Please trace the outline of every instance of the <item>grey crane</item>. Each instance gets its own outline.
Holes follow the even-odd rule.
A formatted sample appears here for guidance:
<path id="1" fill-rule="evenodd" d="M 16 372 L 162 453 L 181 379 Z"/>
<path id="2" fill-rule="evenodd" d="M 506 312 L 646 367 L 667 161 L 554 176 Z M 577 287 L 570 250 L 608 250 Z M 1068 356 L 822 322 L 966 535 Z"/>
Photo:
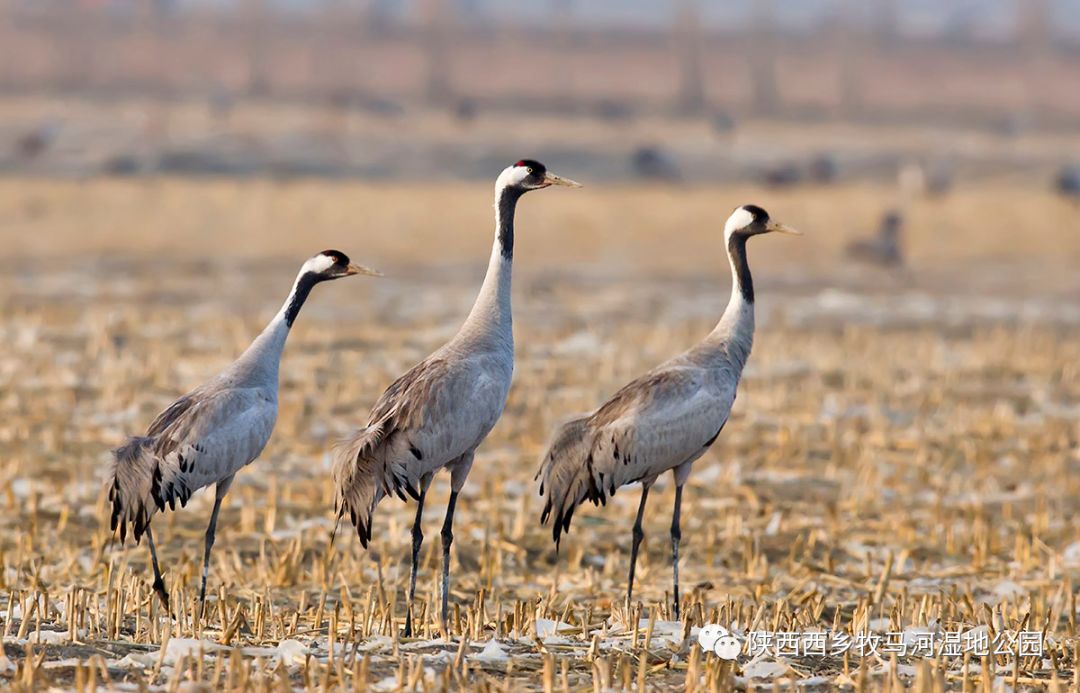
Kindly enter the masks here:
<path id="1" fill-rule="evenodd" d="M 14 149 L 16 156 L 20 159 L 27 162 L 35 160 L 44 155 L 57 140 L 63 128 L 63 121 L 56 119 L 49 119 L 36 125 L 33 129 L 23 133 L 16 139 Z"/>
<path id="2" fill-rule="evenodd" d="M 258 457 L 269 439 L 277 417 L 279 365 L 286 339 L 299 312 L 313 287 L 321 282 L 358 274 L 374 275 L 378 272 L 352 263 L 341 251 L 326 250 L 308 259 L 301 268 L 281 309 L 242 355 L 227 368 L 173 403 L 155 418 L 143 436 L 130 437 L 125 444 L 113 451 L 110 473 L 111 528 L 125 543 L 129 523 L 136 543 L 146 534 L 154 575 L 153 588 L 167 609 L 170 599 L 162 578 L 150 523 L 155 512 L 176 509 L 177 502 L 183 507 L 196 490 L 215 484 L 215 501 L 206 533 L 199 601 L 204 604 L 208 569 L 221 504 L 237 472 Z"/>
<path id="3" fill-rule="evenodd" d="M 846 246 L 845 253 L 850 259 L 869 264 L 879 265 L 885 267 L 895 267 L 904 264 L 901 239 L 901 234 L 903 226 L 903 218 L 899 210 L 890 210 L 883 213 L 878 232 L 875 237 L 852 241 Z"/>
<path id="4" fill-rule="evenodd" d="M 1055 178 L 1055 188 L 1058 193 L 1064 196 L 1074 199 L 1080 199 L 1080 164 L 1072 164 L 1064 166 L 1060 169 Z"/>
<path id="5" fill-rule="evenodd" d="M 453 539 L 452 526 L 457 499 L 473 463 L 474 453 L 501 416 L 510 387 L 514 363 L 511 305 L 511 272 L 514 242 L 514 217 L 517 201 L 527 192 L 556 185 L 578 188 L 579 184 L 549 172 L 543 164 L 532 160 L 522 160 L 502 171 L 495 183 L 496 232 L 487 273 L 473 308 L 457 334 L 450 341 L 392 383 L 374 405 L 366 425 L 336 446 L 333 468 L 337 517 L 348 516 L 365 549 L 372 537 L 372 518 L 376 505 L 385 495 L 410 496 L 418 502 L 412 533 L 411 566 L 405 636 L 412 636 L 412 605 L 415 595 L 418 557 L 423 538 L 421 522 L 426 494 L 436 472 L 446 467 L 451 473 L 451 493 L 441 533 L 443 558 L 441 592 L 441 620 L 445 626 L 448 611 L 449 551 Z"/>
<path id="6" fill-rule="evenodd" d="M 747 205 L 736 208 L 725 224 L 725 239 L 733 277 L 732 296 L 718 324 L 702 342 L 626 385 L 592 413 L 570 419 L 555 431 L 537 474 L 541 496 L 548 495 L 541 517 L 542 525 L 554 517 L 552 534 L 557 550 L 562 533 L 568 530 L 575 508 L 587 499 L 600 506 L 622 486 L 641 481 L 643 488 L 633 532 L 626 603 L 632 600 L 636 558 L 643 535 L 642 521 L 649 490 L 660 474 L 672 469 L 676 488 L 671 530 L 675 615 L 679 614 L 678 562 L 682 489 L 690 473 L 692 464 L 712 445 L 725 425 L 734 400 L 741 373 L 750 353 L 754 329 L 754 290 L 746 256 L 746 241 L 752 236 L 770 232 L 799 233 L 793 229 L 775 221 L 759 206 Z"/>

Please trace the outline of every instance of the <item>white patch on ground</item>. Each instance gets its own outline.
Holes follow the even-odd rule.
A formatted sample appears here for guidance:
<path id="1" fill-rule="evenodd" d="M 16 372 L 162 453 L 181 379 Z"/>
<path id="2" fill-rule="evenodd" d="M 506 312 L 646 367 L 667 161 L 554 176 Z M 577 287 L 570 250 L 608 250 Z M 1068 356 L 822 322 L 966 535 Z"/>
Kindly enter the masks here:
<path id="1" fill-rule="evenodd" d="M 292 639 L 286 639 L 278 643 L 276 655 L 277 659 L 286 665 L 302 663 L 306 661 L 306 657 L 309 651 L 307 647 L 302 642 Z"/>
<path id="2" fill-rule="evenodd" d="M 782 512 L 774 512 L 764 530 L 765 536 L 776 536 L 781 528 L 782 516 Z"/>
<path id="3" fill-rule="evenodd" d="M 164 664 L 175 665 L 183 656 L 198 657 L 201 648 L 204 656 L 209 655 L 217 650 L 228 649 L 212 641 L 186 638 L 174 638 L 169 640 L 164 649 Z"/>
<path id="4" fill-rule="evenodd" d="M 371 685 L 372 689 L 378 691 L 392 691 L 398 689 L 398 681 L 396 676 L 389 676 Z"/>
<path id="5" fill-rule="evenodd" d="M 487 642 L 479 653 L 474 654 L 471 658 L 478 661 L 497 662 L 505 661 L 509 658 L 507 650 L 495 639 L 493 638 Z"/>
<path id="6" fill-rule="evenodd" d="M 587 565 L 598 568 L 602 568 L 606 565 L 607 559 L 607 555 L 597 554 L 583 556 L 583 562 Z"/>
<path id="7" fill-rule="evenodd" d="M 394 640 L 388 636 L 382 635 L 375 635 L 367 641 L 358 645 L 356 649 L 360 653 L 382 651 L 392 649 L 394 644 Z M 408 646 L 403 644 L 401 649 L 404 649 Z"/>
<path id="8" fill-rule="evenodd" d="M 826 686 L 834 681 L 834 679 L 827 676 L 818 676 L 814 677 L 799 680 L 797 683 L 800 687 L 805 689 L 817 687 L 822 687 Z"/>
<path id="9" fill-rule="evenodd" d="M 111 660 L 106 663 L 111 667 L 128 670 L 133 669 L 145 669 L 155 666 L 157 655 L 153 653 L 144 653 L 132 652 L 117 660 Z"/>
<path id="10" fill-rule="evenodd" d="M 601 637 L 600 645 L 602 650 L 621 649 L 625 647 L 632 633 L 632 627 L 622 622 L 609 619 L 605 629 L 591 631 L 591 635 L 597 635 Z M 650 642 L 650 646 L 668 647 L 677 646 L 683 643 L 683 626 L 682 622 L 657 620 L 654 624 Z M 639 643 L 643 644 L 649 625 L 649 619 L 639 619 L 638 634 Z M 696 647 L 696 637 L 701 628 L 692 628 L 690 636 Z M 545 645 L 551 641 L 545 640 Z"/>
<path id="11" fill-rule="evenodd" d="M 328 638 L 324 636 L 320 636 L 313 641 L 310 648 L 313 654 L 317 654 L 321 661 L 326 661 L 329 657 L 332 654 L 336 657 L 347 656 L 352 650 L 352 645 L 339 641 L 335 641 L 332 646 L 332 652 L 331 654 L 331 646 Z"/>
<path id="12" fill-rule="evenodd" d="M 583 331 L 577 332 L 556 344 L 553 350 L 553 353 L 560 356 L 589 355 L 594 354 L 603 350 L 605 345 L 601 344 L 595 335 L 590 332 Z"/>
<path id="13" fill-rule="evenodd" d="M 901 639 L 905 646 L 909 647 L 913 647 L 922 640 L 924 643 L 927 639 L 921 636 L 929 635 L 937 632 L 935 629 L 923 627 L 911 627 L 904 630 L 901 635 Z"/>
<path id="14" fill-rule="evenodd" d="M 1075 567 L 1080 567 L 1080 541 L 1074 542 L 1064 549 L 1063 554 L 1063 561 L 1066 566 Z"/>
<path id="15" fill-rule="evenodd" d="M 913 677 L 917 675 L 917 670 L 915 666 L 908 664 L 898 663 L 896 666 L 896 671 L 897 675 L 902 676 Z M 882 665 L 871 669 L 871 673 L 877 675 L 889 673 L 892 667 L 890 663 L 887 662 Z"/>
<path id="16" fill-rule="evenodd" d="M 58 644 L 70 642 L 68 635 L 68 631 L 60 631 L 43 630 L 30 634 L 28 638 L 29 642 L 35 642 L 41 644 Z"/>
<path id="17" fill-rule="evenodd" d="M 891 626 L 891 619 L 882 617 L 870 620 L 868 624 L 869 630 L 876 633 L 881 633 L 888 632 Z"/>
<path id="18" fill-rule="evenodd" d="M 532 488 L 523 482 L 511 480 L 503 481 L 503 491 L 507 497 L 516 498 L 523 496 Z"/>
<path id="19" fill-rule="evenodd" d="M 540 618 L 535 621 L 536 636 L 539 638 L 548 638 L 554 636 L 559 632 L 571 631 L 575 632 L 579 629 L 573 625 L 548 619 Z"/>
<path id="20" fill-rule="evenodd" d="M 989 642 L 993 639 L 988 625 L 983 624 L 966 631 L 961 636 L 965 649 L 972 650 L 976 648 L 980 635 L 984 640 L 984 642 Z"/>
<path id="21" fill-rule="evenodd" d="M 758 660 L 750 662 L 743 667 L 743 672 L 746 677 L 752 679 L 772 679 L 786 674 L 789 670 L 788 665 L 780 661 L 774 660 Z"/>
<path id="22" fill-rule="evenodd" d="M 302 642 L 294 639 L 286 639 L 279 642 L 276 647 L 248 647 L 240 649 L 244 656 L 270 658 L 280 662 L 286 666 L 304 664 L 312 650 Z"/>
<path id="23" fill-rule="evenodd" d="M 658 644 L 679 643 L 682 641 L 683 623 L 676 621 L 668 621 L 658 620 L 654 623 L 652 635 L 652 642 Z M 641 619 L 639 623 L 639 637 L 643 639 L 648 627 L 649 623 L 648 619 Z"/>
<path id="24" fill-rule="evenodd" d="M 695 482 L 701 482 L 705 484 L 720 480 L 725 472 L 722 464 L 717 463 L 713 464 L 704 464 L 700 470 L 696 466 L 694 469 L 694 476 Z"/>
<path id="25" fill-rule="evenodd" d="M 1004 599 L 1010 599 L 1015 596 L 1024 596 L 1028 593 L 1025 588 L 1015 582 L 1008 580 L 1003 580 L 996 585 L 993 589 L 993 594 L 999 598 Z"/>

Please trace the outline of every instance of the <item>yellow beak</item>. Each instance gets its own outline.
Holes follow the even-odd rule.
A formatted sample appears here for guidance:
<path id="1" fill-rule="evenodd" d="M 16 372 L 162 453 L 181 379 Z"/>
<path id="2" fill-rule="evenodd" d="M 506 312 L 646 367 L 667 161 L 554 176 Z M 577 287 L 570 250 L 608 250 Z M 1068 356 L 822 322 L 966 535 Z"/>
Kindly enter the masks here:
<path id="1" fill-rule="evenodd" d="M 550 172 L 546 172 L 545 177 L 545 183 L 548 185 L 556 185 L 574 188 L 582 188 L 581 184 L 570 179 L 564 178 Z"/>
<path id="2" fill-rule="evenodd" d="M 379 276 L 383 276 L 382 273 L 377 270 L 365 266 L 354 264 L 350 264 L 347 269 L 346 274 L 347 276 L 356 275 Z"/>
<path id="3" fill-rule="evenodd" d="M 802 232 L 795 229 L 782 223 L 769 220 L 766 226 L 766 232 L 777 232 L 790 235 L 803 235 Z"/>

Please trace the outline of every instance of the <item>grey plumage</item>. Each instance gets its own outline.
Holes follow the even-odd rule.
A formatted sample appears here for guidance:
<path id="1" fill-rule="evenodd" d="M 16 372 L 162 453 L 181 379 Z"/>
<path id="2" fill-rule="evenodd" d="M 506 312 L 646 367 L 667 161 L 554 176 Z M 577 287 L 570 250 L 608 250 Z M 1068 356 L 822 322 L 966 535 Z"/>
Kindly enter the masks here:
<path id="1" fill-rule="evenodd" d="M 523 193 L 552 185 L 578 186 L 551 173 L 539 162 L 524 160 L 502 171 L 495 184 L 496 233 L 487 273 L 471 313 L 453 339 L 392 383 L 376 402 L 365 425 L 335 447 L 333 470 L 338 518 L 347 517 L 365 548 L 372 537 L 372 516 L 379 501 L 386 495 L 409 496 L 419 501 L 413 531 L 413 551 L 406 635 L 412 634 L 411 605 L 415 592 L 416 564 L 422 537 L 420 522 L 427 489 L 435 473 L 444 467 L 451 471 L 451 498 L 443 529 L 443 567 L 442 618 L 445 623 L 447 608 L 448 566 L 454 504 L 471 468 L 475 451 L 501 416 L 511 384 L 514 362 L 511 303 L 511 275 L 514 238 L 513 220 L 517 202 Z"/>
<path id="2" fill-rule="evenodd" d="M 371 537 L 371 516 L 379 500 L 386 495 L 418 499 L 424 478 L 444 467 L 459 468 L 485 438 L 501 415 L 510 386 L 513 368 L 513 339 L 502 339 L 468 321 L 453 340 L 392 383 L 375 404 L 366 425 L 335 448 L 334 477 L 339 511 L 348 516 L 365 548 Z M 467 468 L 456 473 L 463 483 Z"/>
<path id="3" fill-rule="evenodd" d="M 126 539 L 127 523 L 131 524 L 135 541 L 139 541 L 154 512 L 186 505 L 194 491 L 230 477 L 257 457 L 269 439 L 277 414 L 276 378 L 273 383 L 245 380 L 233 373 L 234 366 L 178 400 L 155 419 L 144 436 L 132 438 L 115 451 L 112 473 L 112 530 L 119 530 L 121 541 Z"/>
<path id="4" fill-rule="evenodd" d="M 846 255 L 851 259 L 866 263 L 889 267 L 894 267 L 904 264 L 901 240 L 901 234 L 903 226 L 903 219 L 899 211 L 890 210 L 883 215 L 877 235 L 871 238 L 856 240 L 848 244 L 846 248 Z"/>
<path id="5" fill-rule="evenodd" d="M 133 437 L 113 452 L 110 474 L 111 530 L 118 532 L 122 543 L 126 540 L 129 526 L 137 544 L 146 533 L 154 563 L 156 591 L 167 606 L 168 598 L 158 568 L 150 525 L 154 513 L 186 505 L 194 491 L 216 483 L 217 499 L 207 536 L 200 601 L 204 600 L 206 575 L 219 506 L 236 472 L 257 458 L 270 438 L 276 420 L 279 361 L 292 323 L 313 285 L 322 281 L 372 271 L 349 263 L 348 257 L 338 251 L 324 251 L 305 262 L 282 308 L 246 351 L 225 370 L 174 402 L 154 419 L 143 436 Z"/>
<path id="6" fill-rule="evenodd" d="M 586 499 L 600 506 L 622 486 L 638 482 L 651 485 L 661 473 L 695 461 L 707 449 L 727 420 L 742 367 L 750 349 L 752 332 L 748 331 L 736 343 L 726 344 L 714 333 L 702 343 L 625 386 L 593 413 L 569 421 L 556 432 L 541 471 L 541 494 L 548 494 L 541 521 L 554 517 L 552 532 L 556 544 L 569 527 L 575 507 Z"/>
<path id="7" fill-rule="evenodd" d="M 672 526 L 673 568 L 675 572 L 675 614 L 679 613 L 677 562 L 681 492 L 693 464 L 713 443 L 728 420 L 742 371 L 752 348 L 754 326 L 753 289 L 745 254 L 745 242 L 749 236 L 772 231 L 795 232 L 775 222 L 759 207 L 749 205 L 737 208 L 726 223 L 725 234 L 733 276 L 732 296 L 716 328 L 700 343 L 623 387 L 595 411 L 569 420 L 556 430 L 537 474 L 541 496 L 547 496 L 540 522 L 552 521 L 552 537 L 558 547 L 563 532 L 568 530 L 576 507 L 587 500 L 601 506 L 622 486 L 640 481 L 644 487 L 634 530 L 627 598 L 632 598 L 634 567 L 642 533 L 641 520 L 649 488 L 662 473 L 672 470 L 676 485 L 676 505 Z"/>
<path id="8" fill-rule="evenodd" d="M 1075 199 L 1080 199 L 1080 164 L 1071 164 L 1063 167 L 1059 170 L 1055 177 L 1054 186 L 1057 192 L 1064 196 Z"/>

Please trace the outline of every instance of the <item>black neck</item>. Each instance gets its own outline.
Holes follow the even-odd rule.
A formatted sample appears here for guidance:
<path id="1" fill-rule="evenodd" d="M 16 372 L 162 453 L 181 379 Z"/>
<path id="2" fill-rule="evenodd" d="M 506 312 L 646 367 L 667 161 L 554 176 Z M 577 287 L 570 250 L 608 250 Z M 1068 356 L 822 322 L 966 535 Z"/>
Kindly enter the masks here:
<path id="1" fill-rule="evenodd" d="M 738 282 L 740 292 L 747 303 L 754 303 L 754 292 L 753 283 L 746 255 L 746 248 L 747 236 L 737 233 L 731 235 L 728 244 L 728 250 Z"/>
<path id="2" fill-rule="evenodd" d="M 498 240 L 501 250 L 502 257 L 508 260 L 512 260 L 514 247 L 514 217 L 517 202 L 523 192 L 515 187 L 508 186 L 502 189 L 496 202 L 498 217 Z"/>
<path id="3" fill-rule="evenodd" d="M 321 279 L 315 274 L 311 272 L 307 272 L 300 277 L 297 281 L 285 312 L 285 319 L 287 326 L 291 328 L 299 312 L 309 295 L 312 289 Z"/>

